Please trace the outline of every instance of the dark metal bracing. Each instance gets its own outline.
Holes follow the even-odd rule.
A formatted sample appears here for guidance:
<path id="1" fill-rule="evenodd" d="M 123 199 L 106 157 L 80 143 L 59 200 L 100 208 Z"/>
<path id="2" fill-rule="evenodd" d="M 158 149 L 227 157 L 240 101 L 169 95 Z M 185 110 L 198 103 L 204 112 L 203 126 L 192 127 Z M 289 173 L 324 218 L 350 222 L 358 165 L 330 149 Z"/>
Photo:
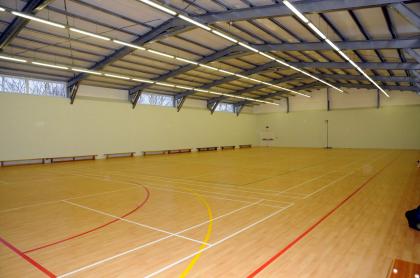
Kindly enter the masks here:
<path id="1" fill-rule="evenodd" d="M 81 29 L 152 49 L 262 80 L 291 89 L 304 91 L 313 88 L 322 88 L 323 84 L 255 54 L 247 49 L 210 34 L 187 22 L 135 1 L 120 0 L 118 9 L 108 3 L 99 6 L 93 2 L 81 0 L 67 0 L 67 6 L 52 0 L 23 0 L 22 12 L 33 14 L 45 19 L 52 19 Z M 305 14 L 364 70 L 385 89 L 419 91 L 420 50 L 420 18 L 416 12 L 417 1 L 385 0 L 302 0 L 293 2 L 297 9 Z M 207 70 L 197 66 L 153 55 L 127 47 L 103 42 L 86 37 L 73 36 L 67 31 L 56 31 L 41 24 L 33 24 L 19 17 L 3 17 L 0 21 L 4 31 L 0 34 L 0 48 L 4 53 L 29 57 L 41 57 L 47 61 L 153 80 L 160 82 L 165 81 L 190 87 L 213 90 L 231 94 L 264 99 L 291 97 L 290 93 L 238 77 Z M 156 2 L 172 8 L 204 24 L 208 24 L 252 46 L 262 52 L 266 52 L 337 86 L 345 88 L 372 88 L 372 84 L 368 81 L 309 28 L 297 19 L 280 0 L 268 5 L 248 0 L 235 1 L 235 5 L 225 0 L 194 1 L 190 0 L 170 1 L 156 0 Z M 75 100 L 79 84 L 96 85 L 129 90 L 129 99 L 135 108 L 141 93 L 145 91 L 174 95 L 176 109 L 180 110 L 188 96 L 207 100 L 212 112 L 221 101 L 236 102 L 233 98 L 215 96 L 201 92 L 163 87 L 152 84 L 94 76 L 84 73 L 78 74 L 4 62 L 0 67 L 0 72 L 20 72 L 25 75 L 52 77 L 68 81 L 71 103 Z M 239 101 L 235 106 L 235 113 L 239 114 L 248 102 Z M 372 19 L 383 20 L 383 24 L 373 24 Z M 16 9 L 14 4 L 6 8 Z"/>

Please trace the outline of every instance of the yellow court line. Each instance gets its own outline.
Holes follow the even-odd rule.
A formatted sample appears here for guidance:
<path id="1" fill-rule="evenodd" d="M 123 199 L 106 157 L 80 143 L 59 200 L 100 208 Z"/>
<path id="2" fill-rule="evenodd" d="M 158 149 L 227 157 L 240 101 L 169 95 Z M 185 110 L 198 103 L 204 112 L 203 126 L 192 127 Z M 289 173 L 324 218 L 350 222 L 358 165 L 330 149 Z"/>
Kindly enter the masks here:
<path id="1" fill-rule="evenodd" d="M 209 241 L 211 233 L 212 233 L 213 220 L 213 216 L 211 208 L 205 198 L 204 198 L 200 195 L 194 192 L 193 192 L 198 198 L 200 201 L 207 209 L 209 221 L 206 235 L 202 241 L 205 242 L 200 246 L 199 251 L 200 251 L 207 247 L 205 243 Z M 199 252 L 199 253 L 195 255 L 188 265 L 184 270 L 179 277 L 181 278 L 185 278 L 194 266 L 200 257 L 202 253 L 203 252 Z"/>

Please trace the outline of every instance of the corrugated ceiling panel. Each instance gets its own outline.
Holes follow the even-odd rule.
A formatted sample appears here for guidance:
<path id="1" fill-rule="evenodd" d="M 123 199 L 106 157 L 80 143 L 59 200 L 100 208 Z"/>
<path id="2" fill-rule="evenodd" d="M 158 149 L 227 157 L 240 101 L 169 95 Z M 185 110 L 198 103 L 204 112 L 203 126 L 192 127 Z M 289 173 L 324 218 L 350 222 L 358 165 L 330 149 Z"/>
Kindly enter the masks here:
<path id="1" fill-rule="evenodd" d="M 218 29 L 227 33 L 243 41 L 244 41 L 255 44 L 261 44 L 265 42 L 261 40 L 244 32 L 243 32 L 234 26 L 233 25 L 229 25 L 228 23 L 221 22 L 215 24 Z"/>
<path id="2" fill-rule="evenodd" d="M 179 34 L 178 36 L 189 40 L 194 41 L 202 45 L 207 45 L 213 49 L 218 50 L 220 50 L 228 47 L 232 45 L 233 44 L 229 41 L 216 36 L 204 30 L 197 28 L 196 28 L 189 31 Z"/>
<path id="3" fill-rule="evenodd" d="M 247 21 L 238 21 L 240 22 L 235 22 L 235 26 L 237 26 L 242 29 L 255 36 L 259 39 L 265 42 L 270 43 L 279 43 L 280 41 L 274 36 L 266 32 L 262 29 L 255 25 Z"/>
<path id="4" fill-rule="evenodd" d="M 420 34 L 419 30 L 403 17 L 393 9 L 389 9 L 389 12 L 392 23 L 395 27 L 397 34 L 398 37 L 402 38 L 406 38 L 411 37 L 420 36 Z"/>
<path id="5" fill-rule="evenodd" d="M 369 35 L 373 39 L 391 39 L 392 35 L 389 33 L 386 21 L 381 9 L 382 8 L 369 8 L 367 9 L 359 9 L 354 11 L 355 14 L 365 30 Z"/>
<path id="6" fill-rule="evenodd" d="M 166 51 L 165 48 L 160 49 L 171 54 L 180 56 L 183 55 L 183 56 L 190 55 L 191 52 L 195 54 L 192 55 L 199 56 L 207 56 L 211 54 L 215 51 L 209 47 L 205 48 L 196 43 L 195 44 L 186 40 L 181 39 L 176 37 L 170 37 L 163 40 L 159 41 L 170 45 L 174 47 L 172 50 L 170 46 L 169 46 L 167 50 Z M 184 50 L 177 50 L 176 48 L 186 49 Z M 154 46 L 158 44 L 150 44 Z M 164 46 L 162 43 L 158 43 L 161 44 Z"/>
<path id="7" fill-rule="evenodd" d="M 363 35 L 354 21 L 351 17 L 348 11 L 337 11 L 333 12 L 325 13 L 325 15 L 344 37 L 347 40 L 363 40 L 365 39 Z"/>
<path id="8" fill-rule="evenodd" d="M 319 41 L 317 37 L 311 33 L 308 29 L 305 28 L 303 24 L 302 24 L 296 19 L 292 17 L 288 16 L 289 17 L 280 17 L 276 18 L 276 21 L 280 23 L 285 27 L 291 32 L 296 35 L 296 37 L 303 41 L 311 42 L 315 42 Z"/>

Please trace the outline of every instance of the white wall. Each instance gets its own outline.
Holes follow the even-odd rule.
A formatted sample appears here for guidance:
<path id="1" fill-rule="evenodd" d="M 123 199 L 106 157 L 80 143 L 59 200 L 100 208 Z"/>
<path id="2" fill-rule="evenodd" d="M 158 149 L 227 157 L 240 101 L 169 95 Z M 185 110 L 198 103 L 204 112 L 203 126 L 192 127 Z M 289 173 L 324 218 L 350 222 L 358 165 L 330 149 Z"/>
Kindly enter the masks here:
<path id="1" fill-rule="evenodd" d="M 326 125 L 325 120 L 329 120 L 329 140 L 331 146 L 342 148 L 385 148 L 408 149 L 420 149 L 420 97 L 412 92 L 389 92 L 390 98 L 381 95 L 381 109 L 376 109 L 377 92 L 373 90 L 346 90 L 348 94 L 330 93 L 330 106 L 333 111 L 326 112 L 327 93 L 325 89 L 311 92 L 312 98 L 296 97 L 290 98 L 290 113 L 286 113 L 286 104 L 284 100 L 280 101 L 280 106 L 263 105 L 254 108 L 257 118 L 257 132 L 261 138 L 270 133 L 275 140 L 270 144 L 276 146 L 321 147 L 326 146 Z M 259 139 L 261 145 L 266 145 L 266 142 Z M 266 125 L 270 127 L 267 131 Z"/>
<path id="2" fill-rule="evenodd" d="M 206 146 L 213 146 L 247 144 L 255 144 L 256 119 L 254 115 L 245 113 L 238 117 L 234 113 L 215 112 L 212 116 L 208 110 L 199 108 L 185 107 L 178 113 L 174 108 L 143 105 L 139 105 L 133 110 L 127 100 L 87 98 L 85 92 L 76 99 L 74 105 L 70 105 L 68 99 L 60 98 L 10 94 L 1 93 L 0 98 L 0 160 L 25 159 L 39 157 L 90 154 L 100 154 L 117 152 L 170 149 L 177 148 L 190 148 Z M 117 93 L 110 90 L 100 90 L 103 95 Z"/>
<path id="3" fill-rule="evenodd" d="M 296 97 L 290 98 L 290 113 L 286 113 L 286 102 L 280 101 L 281 106 L 263 105 L 255 106 L 253 114 L 244 112 L 238 117 L 232 113 L 215 112 L 213 116 L 206 110 L 204 101 L 189 99 L 178 114 L 174 108 L 140 105 L 133 110 L 127 100 L 127 91 L 85 86 L 81 86 L 75 104 L 70 106 L 69 99 L 0 93 L 0 160 L 25 159 L 38 157 L 109 153 L 116 152 L 136 151 L 228 145 L 251 144 L 259 144 L 261 137 L 271 136 L 276 139 L 271 144 L 277 146 L 322 147 L 326 144 L 325 120 L 329 119 L 330 129 L 330 142 L 333 147 L 360 148 L 397 148 L 420 149 L 420 97 L 410 92 L 390 92 L 392 98 L 381 97 L 381 109 L 376 109 L 376 92 L 364 90 L 348 90 L 350 94 L 331 93 L 331 112 L 326 112 L 326 90 L 311 91 L 312 98 Z M 265 133 L 265 126 L 270 126 L 269 133 Z"/>

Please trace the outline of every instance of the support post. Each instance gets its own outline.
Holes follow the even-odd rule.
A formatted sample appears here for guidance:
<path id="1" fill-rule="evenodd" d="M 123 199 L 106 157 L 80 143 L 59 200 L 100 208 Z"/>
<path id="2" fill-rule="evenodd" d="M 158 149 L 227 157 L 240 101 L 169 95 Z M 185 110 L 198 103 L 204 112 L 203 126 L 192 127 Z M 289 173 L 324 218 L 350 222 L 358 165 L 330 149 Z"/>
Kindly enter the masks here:
<path id="1" fill-rule="evenodd" d="M 290 112 L 290 108 L 289 97 L 286 97 L 286 110 L 287 108 L 286 113 L 288 113 Z"/>
<path id="2" fill-rule="evenodd" d="M 381 93 L 378 89 L 377 91 L 377 99 L 376 108 L 379 109 L 380 107 L 380 97 Z"/>
<path id="3" fill-rule="evenodd" d="M 238 117 L 239 115 L 243 109 L 245 105 L 243 104 L 245 103 L 237 103 L 239 104 L 235 104 L 234 107 L 234 112 Z"/>
<path id="4" fill-rule="evenodd" d="M 176 107 L 178 113 L 180 111 L 187 97 L 188 96 L 175 96 L 174 99 L 174 107 Z"/>
<path id="5" fill-rule="evenodd" d="M 140 99 L 142 92 L 142 90 L 140 90 L 130 93 L 129 91 L 128 97 L 133 109 L 135 108 L 137 104 L 139 99 Z"/>
<path id="6" fill-rule="evenodd" d="M 67 92 L 68 96 L 70 99 L 70 104 L 73 104 L 77 94 L 78 88 L 79 90 L 79 85 L 80 83 L 78 82 L 68 87 L 67 88 Z"/>
<path id="7" fill-rule="evenodd" d="M 327 111 L 330 111 L 331 110 L 330 95 L 330 89 L 328 86 L 327 91 Z"/>
<path id="8" fill-rule="evenodd" d="M 217 108 L 217 105 L 221 102 L 218 100 L 214 100 L 216 101 L 207 101 L 207 107 L 211 113 L 212 114 L 214 113 L 216 108 Z"/>

